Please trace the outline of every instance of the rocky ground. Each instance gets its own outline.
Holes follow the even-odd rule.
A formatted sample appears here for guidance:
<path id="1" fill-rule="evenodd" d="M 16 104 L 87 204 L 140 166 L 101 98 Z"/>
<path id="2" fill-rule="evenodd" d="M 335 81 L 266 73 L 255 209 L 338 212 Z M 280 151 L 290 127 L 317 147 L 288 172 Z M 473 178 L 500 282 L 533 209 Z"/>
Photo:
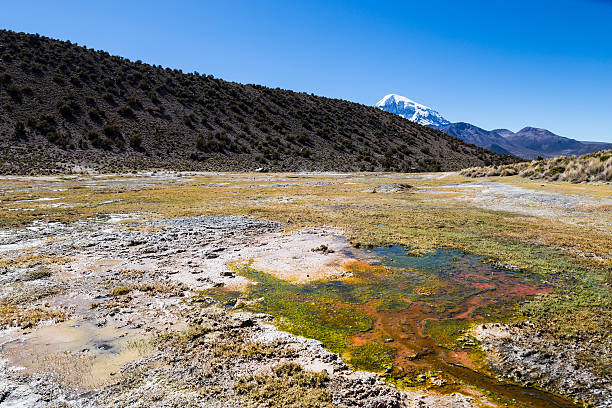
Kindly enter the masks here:
<path id="1" fill-rule="evenodd" d="M 579 343 L 570 339 L 559 339 L 537 330 L 528 321 L 516 326 L 501 324 L 485 324 L 474 329 L 475 337 L 482 342 L 482 348 L 489 356 L 489 360 L 493 369 L 518 382 L 541 386 L 587 401 L 598 407 L 612 407 L 612 374 L 609 370 L 612 359 L 612 349 L 588 341 Z M 586 365 L 583 357 L 587 352 L 599 360 L 601 372 L 594 372 L 593 365 Z"/>
<path id="2" fill-rule="evenodd" d="M 221 286 L 238 287 L 249 283 L 226 266 L 229 260 L 255 259 L 262 268 L 272 271 L 298 266 L 298 271 L 284 278 L 302 281 L 341 273 L 341 258 L 349 256 L 350 246 L 337 235 L 338 231 L 321 228 L 309 229 L 286 235 L 280 233 L 280 224 L 243 217 L 194 217 L 139 223 L 137 213 L 127 217 L 90 220 L 69 226 L 54 224 L 3 233 L 0 248 L 4 257 L 13 261 L 5 264 L 1 278 L 5 286 L 1 301 L 3 305 L 15 305 L 17 310 L 0 333 L 3 361 L 0 400 L 6 407 L 189 406 L 223 407 L 238 406 L 332 406 L 349 407 L 472 406 L 471 397 L 458 394 L 446 395 L 401 392 L 385 385 L 373 374 L 352 371 L 338 355 L 326 351 L 319 342 L 280 332 L 270 324 L 271 316 L 236 313 L 199 294 L 202 289 Z M 10 327 L 34 309 L 38 313 L 24 318 L 20 328 Z M 306 263 L 314 266 L 307 274 Z M 328 251 L 318 250 L 324 244 Z"/>

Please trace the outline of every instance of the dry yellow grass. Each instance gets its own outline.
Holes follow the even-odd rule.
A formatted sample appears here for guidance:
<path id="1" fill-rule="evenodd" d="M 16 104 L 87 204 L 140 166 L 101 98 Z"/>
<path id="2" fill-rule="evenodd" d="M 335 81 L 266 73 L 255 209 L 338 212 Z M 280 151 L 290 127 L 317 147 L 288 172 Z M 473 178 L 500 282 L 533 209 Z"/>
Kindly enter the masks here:
<path id="1" fill-rule="evenodd" d="M 0 268 L 7 268 L 11 267 L 16 268 L 32 268 L 37 266 L 41 266 L 62 265 L 71 261 L 70 259 L 65 257 L 51 257 L 41 254 L 25 254 L 12 258 L 8 257 L 0 259 Z"/>
<path id="2" fill-rule="evenodd" d="M 177 178 L 159 184 L 143 186 L 139 184 L 114 186 L 111 177 L 107 187 L 97 188 L 86 187 L 84 181 L 58 182 L 64 191 L 48 191 L 59 186 L 45 180 L 38 183 L 36 178 L 22 182 L 37 191 L 38 196 L 45 196 L 46 192 L 60 197 L 61 201 L 88 203 L 82 207 L 66 209 L 47 208 L 39 211 L 11 211 L 0 204 L 0 225 L 24 225 L 36 220 L 69 222 L 116 213 L 141 213 L 144 219 L 202 215 L 245 215 L 291 223 L 286 228 L 290 230 L 312 225 L 333 225 L 345 230 L 351 242 L 376 245 L 394 243 L 406 245 L 416 252 L 427 251 L 437 247 L 450 247 L 508 261 L 515 257 L 514 250 L 504 250 L 506 240 L 568 249 L 569 255 L 590 256 L 585 260 L 599 266 L 611 266 L 612 240 L 608 230 L 593 230 L 592 226 L 573 225 L 544 219 L 533 222 L 532 218 L 468 207 L 464 201 L 453 200 L 466 192 L 449 192 L 445 194 L 429 195 L 426 190 L 393 194 L 372 194 L 363 191 L 381 184 L 395 182 L 407 182 L 418 188 L 441 186 L 467 182 L 466 177 L 454 176 L 438 179 L 408 179 L 400 174 L 301 175 L 289 174 L 219 174 Z M 605 196 L 611 191 L 608 185 L 583 185 L 541 186 L 531 180 L 510 178 L 508 182 L 529 188 L 592 196 Z M 3 202 L 15 193 L 1 192 Z"/>
<path id="3" fill-rule="evenodd" d="M 612 151 L 608 150 L 589 154 L 578 157 L 568 157 L 562 156 L 550 159 L 537 160 L 507 165 L 503 165 L 483 167 L 476 167 L 468 169 L 462 171 L 461 174 L 470 177 L 512 176 L 517 175 L 534 179 L 540 179 L 556 181 L 566 181 L 574 183 L 603 181 L 608 182 L 612 181 Z"/>
<path id="4" fill-rule="evenodd" d="M 25 329 L 35 326 L 40 322 L 46 320 L 53 320 L 57 323 L 65 320 L 66 317 L 65 312 L 46 308 L 34 307 L 28 307 L 5 303 L 0 305 L 0 328 L 13 327 L 18 327 Z"/>

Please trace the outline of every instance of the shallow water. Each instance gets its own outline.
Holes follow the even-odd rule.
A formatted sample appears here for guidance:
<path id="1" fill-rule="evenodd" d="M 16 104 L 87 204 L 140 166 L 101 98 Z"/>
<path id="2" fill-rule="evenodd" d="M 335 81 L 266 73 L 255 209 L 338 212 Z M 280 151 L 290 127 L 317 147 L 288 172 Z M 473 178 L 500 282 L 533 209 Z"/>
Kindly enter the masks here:
<path id="1" fill-rule="evenodd" d="M 131 342 L 138 337 L 136 331 L 110 324 L 100 327 L 90 320 L 82 319 L 69 321 L 54 325 L 40 327 L 33 332 L 27 333 L 12 341 L 6 342 L 1 348 L 4 355 L 8 357 L 13 365 L 22 367 L 30 373 L 34 373 L 52 371 L 64 384 L 77 389 L 91 389 L 109 382 L 122 365 L 141 357 L 141 351 L 136 346 L 132 346 Z"/>
<path id="2" fill-rule="evenodd" d="M 543 408 L 554 407 L 575 407 L 572 403 L 547 392 L 502 382 L 485 373 L 479 363 L 473 362 L 474 347 L 461 347 L 457 341 L 458 334 L 475 322 L 501 321 L 511 314 L 517 302 L 535 294 L 550 292 L 552 288 L 538 281 L 537 277 L 520 272 L 495 268 L 485 263 L 477 256 L 450 250 L 438 250 L 430 254 L 418 257 L 409 255 L 402 246 L 366 250 L 366 260 L 346 262 L 345 267 L 353 276 L 342 280 L 321 281 L 300 285 L 288 283 L 248 267 L 241 269 L 239 273 L 259 283 L 250 288 L 245 298 L 261 300 L 246 307 L 254 311 L 270 313 L 276 317 L 281 328 L 302 336 L 318 339 L 334 351 L 343 353 L 349 362 L 357 368 L 379 370 L 387 368 L 387 375 L 400 381 L 404 378 L 413 378 L 420 373 L 438 371 L 451 380 L 440 390 L 451 392 L 466 385 L 473 386 L 507 400 L 513 400 L 523 406 Z M 368 357 L 375 362 L 369 366 L 353 358 L 352 352 L 374 344 L 380 350 L 388 350 L 391 361 L 380 363 L 380 354 Z"/>
<path id="3" fill-rule="evenodd" d="M 416 269 L 423 273 L 439 278 L 444 283 L 440 287 L 414 300 L 407 309 L 395 311 L 378 310 L 373 330 L 367 333 L 356 335 L 354 339 L 359 342 L 377 332 L 383 333 L 397 343 L 398 357 L 395 363 L 400 369 L 412 366 L 439 369 L 463 382 L 530 407 L 571 407 L 576 405 L 555 395 L 535 389 L 502 382 L 480 371 L 470 360 L 467 353 L 460 349 L 441 347 L 425 330 L 427 322 L 472 322 L 485 321 L 493 312 L 498 312 L 497 318 L 502 317 L 504 309 L 509 309 L 518 300 L 535 294 L 548 292 L 553 289 L 540 283 L 537 278 L 521 272 L 498 269 L 482 262 L 480 257 L 451 250 L 439 250 L 423 256 L 410 256 L 403 247 L 395 246 L 387 248 L 374 248 L 370 252 L 379 256 L 382 264 L 408 271 Z"/>

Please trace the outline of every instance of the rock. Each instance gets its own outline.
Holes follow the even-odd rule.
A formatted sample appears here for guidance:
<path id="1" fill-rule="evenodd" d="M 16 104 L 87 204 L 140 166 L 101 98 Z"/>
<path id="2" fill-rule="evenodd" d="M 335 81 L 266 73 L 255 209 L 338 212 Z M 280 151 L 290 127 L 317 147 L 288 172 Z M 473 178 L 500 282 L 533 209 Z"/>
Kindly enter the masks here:
<path id="1" fill-rule="evenodd" d="M 312 252 L 317 252 L 326 255 L 332 253 L 336 252 L 335 251 L 327 246 L 323 244 L 319 246 L 319 247 L 311 249 Z"/>
<path id="2" fill-rule="evenodd" d="M 364 190 L 363 192 L 374 193 L 396 193 L 408 191 L 414 188 L 413 186 L 403 183 L 388 183 L 390 184 L 385 184 L 377 186 L 373 188 Z"/>

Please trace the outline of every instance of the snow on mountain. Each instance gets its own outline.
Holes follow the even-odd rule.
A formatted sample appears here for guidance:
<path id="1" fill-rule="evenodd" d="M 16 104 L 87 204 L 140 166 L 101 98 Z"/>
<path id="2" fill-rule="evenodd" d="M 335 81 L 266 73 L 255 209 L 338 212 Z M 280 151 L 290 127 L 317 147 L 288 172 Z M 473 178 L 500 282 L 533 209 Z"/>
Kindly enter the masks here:
<path id="1" fill-rule="evenodd" d="M 583 142 L 557 135 L 545 129 L 526 127 L 515 133 L 507 129 L 497 129 L 489 131 L 464 122 L 451 123 L 434 110 L 402 96 L 394 94 L 389 94 L 379 101 L 375 106 L 381 109 L 401 116 L 419 124 L 431 127 L 475 145 L 503 154 L 511 154 L 522 158 L 533 159 L 539 156 L 546 157 L 553 157 L 561 155 L 581 155 L 604 149 L 612 149 L 612 143 Z"/>
<path id="2" fill-rule="evenodd" d="M 402 96 L 394 94 L 389 94 L 380 100 L 375 106 L 388 112 L 396 114 L 419 124 L 431 127 L 448 125 L 450 122 L 440 115 L 437 111 Z"/>

